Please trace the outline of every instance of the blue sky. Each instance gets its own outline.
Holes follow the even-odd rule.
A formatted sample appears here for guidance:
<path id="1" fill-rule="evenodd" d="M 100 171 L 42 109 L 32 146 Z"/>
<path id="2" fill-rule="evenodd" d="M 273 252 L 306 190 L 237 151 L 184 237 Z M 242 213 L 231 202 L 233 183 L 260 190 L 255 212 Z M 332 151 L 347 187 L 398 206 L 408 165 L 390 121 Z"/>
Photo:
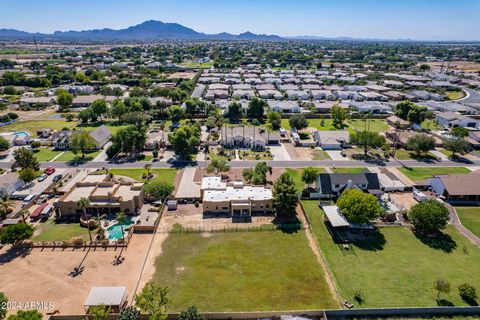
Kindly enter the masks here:
<path id="1" fill-rule="evenodd" d="M 257 33 L 285 35 L 349 36 L 367 38 L 385 38 L 392 39 L 405 38 L 425 40 L 480 40 L 480 0 L 238 0 L 50 0 L 0 0 L 0 28 L 13 28 L 33 32 L 52 32 L 56 30 L 79 30 L 108 27 L 116 29 L 127 27 L 150 19 L 179 23 L 205 33 L 229 32 L 237 34 L 248 30 Z"/>

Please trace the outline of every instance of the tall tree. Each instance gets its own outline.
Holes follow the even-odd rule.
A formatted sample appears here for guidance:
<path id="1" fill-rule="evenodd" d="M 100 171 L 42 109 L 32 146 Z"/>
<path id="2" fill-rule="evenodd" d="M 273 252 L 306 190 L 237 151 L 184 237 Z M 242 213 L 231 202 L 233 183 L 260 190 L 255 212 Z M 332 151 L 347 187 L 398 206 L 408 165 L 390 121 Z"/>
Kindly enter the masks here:
<path id="1" fill-rule="evenodd" d="M 342 214 L 346 217 L 349 222 L 355 223 L 359 223 L 363 224 L 375 219 L 381 214 L 382 210 L 379 203 L 377 198 L 373 195 L 369 194 L 357 189 L 348 189 L 343 192 L 337 201 L 337 205 Z"/>
<path id="2" fill-rule="evenodd" d="M 208 163 L 207 172 L 210 173 L 215 172 L 213 173 L 217 174 L 221 172 L 226 172 L 230 170 L 230 167 L 226 159 L 222 157 L 213 157 L 209 164 Z"/>
<path id="3" fill-rule="evenodd" d="M 10 198 L 8 194 L 4 194 L 0 196 L 0 220 L 4 220 L 7 216 L 9 214 L 13 211 L 15 207 L 14 203 Z"/>
<path id="4" fill-rule="evenodd" d="M 408 219 L 413 225 L 416 231 L 427 235 L 436 233 L 445 228 L 446 228 L 449 218 L 449 212 L 445 205 L 435 200 L 429 200 L 424 202 L 419 203 L 412 207 L 408 213 Z"/>
<path id="5" fill-rule="evenodd" d="M 410 137 L 407 141 L 407 149 L 411 150 L 415 152 L 416 156 L 420 156 L 423 153 L 429 152 L 431 150 L 435 149 L 435 140 L 433 137 L 423 134 L 417 134 L 415 135 Z"/>
<path id="6" fill-rule="evenodd" d="M 6 244 L 16 245 L 22 241 L 29 239 L 33 236 L 34 227 L 30 224 L 18 223 L 20 224 L 11 225 L 5 228 L 0 235 L 0 242 Z"/>
<path id="7" fill-rule="evenodd" d="M 89 236 L 90 242 L 92 242 L 92 238 L 91 233 L 89 222 L 87 218 L 86 210 L 90 205 L 90 201 L 89 199 L 85 197 L 81 197 L 77 203 L 77 207 L 80 209 L 82 209 L 82 214 L 83 218 L 87 223 L 87 228 Z"/>
<path id="8" fill-rule="evenodd" d="M 231 103 L 230 103 L 228 107 L 226 113 L 225 111 L 224 117 L 228 118 L 231 122 L 237 122 L 243 115 L 243 109 L 241 103 L 235 101 Z"/>
<path id="9" fill-rule="evenodd" d="M 356 132 L 351 135 L 350 139 L 352 144 L 361 147 L 364 151 L 364 155 L 367 156 L 369 150 L 373 148 L 379 148 L 385 144 L 385 137 L 382 136 L 375 132 L 367 131 L 359 131 L 361 132 Z"/>
<path id="10" fill-rule="evenodd" d="M 467 141 L 462 138 L 449 138 L 451 139 L 446 139 L 443 144 L 444 148 L 452 152 L 451 157 L 456 159 L 457 153 L 464 154 L 470 151 L 471 150 L 471 146 L 470 145 Z"/>
<path id="11" fill-rule="evenodd" d="M 100 121 L 102 121 L 102 116 L 106 114 L 108 110 L 108 106 L 106 101 L 103 99 L 98 99 L 94 101 L 90 107 L 91 112 L 94 114 L 98 117 L 100 117 Z"/>
<path id="12" fill-rule="evenodd" d="M 168 116 L 172 122 L 173 123 L 177 123 L 181 120 L 185 118 L 185 113 L 183 109 L 179 106 L 177 105 L 173 105 L 175 106 L 171 106 L 167 111 Z"/>
<path id="13" fill-rule="evenodd" d="M 289 118 L 289 123 L 291 127 L 297 130 L 301 130 L 308 127 L 308 120 L 304 117 L 306 116 L 299 114 L 301 115 L 294 115 Z"/>
<path id="14" fill-rule="evenodd" d="M 247 116 L 252 119 L 262 119 L 264 116 L 265 108 L 268 104 L 263 100 L 259 98 L 255 97 L 251 99 L 249 103 L 247 112 Z"/>
<path id="15" fill-rule="evenodd" d="M 122 236 L 122 239 L 124 239 L 124 230 L 123 226 L 127 223 L 128 219 L 127 215 L 123 212 L 118 212 L 116 215 L 115 219 L 117 220 L 118 224 L 120 224 Z"/>
<path id="16" fill-rule="evenodd" d="M 333 123 L 334 128 L 343 128 L 344 121 L 345 122 L 348 118 L 348 110 L 341 107 L 337 104 L 335 104 L 331 109 L 331 115 Z"/>
<path id="17" fill-rule="evenodd" d="M 281 114 L 278 112 L 271 111 L 267 113 L 267 118 L 269 123 L 270 123 L 272 130 L 279 130 L 281 127 Z"/>
<path id="18" fill-rule="evenodd" d="M 40 170 L 40 166 L 38 162 L 36 157 L 32 151 L 24 147 L 20 147 L 13 152 L 14 160 L 14 165 L 15 167 L 19 167 L 22 169 L 30 168 L 36 171 Z"/>
<path id="19" fill-rule="evenodd" d="M 135 298 L 136 305 L 142 310 L 148 314 L 150 320 L 167 320 L 167 308 L 170 303 L 170 299 L 168 295 L 168 287 L 161 287 L 152 282 L 150 282 L 145 285 L 140 294 L 136 295 Z"/>
<path id="20" fill-rule="evenodd" d="M 197 126 L 183 126 L 173 132 L 169 134 L 168 138 L 174 150 L 176 155 L 181 159 L 190 159 L 191 155 L 197 153 L 197 147 L 200 142 L 200 132 Z"/>
<path id="21" fill-rule="evenodd" d="M 296 212 L 296 208 L 298 201 L 298 197 L 294 182 L 291 176 L 286 172 L 285 172 L 275 181 L 272 192 L 273 200 L 273 207 L 275 210 L 277 216 L 282 217 L 290 217 L 294 216 Z"/>
<path id="22" fill-rule="evenodd" d="M 71 105 L 73 101 L 73 95 L 65 91 L 61 92 L 57 95 L 57 104 L 59 105 L 61 109 L 65 109 L 71 106 Z"/>
<path id="23" fill-rule="evenodd" d="M 95 149 L 96 145 L 95 141 L 90 135 L 87 131 L 81 130 L 83 131 L 79 131 L 72 133 L 72 134 L 69 141 L 69 147 L 72 152 L 76 155 L 76 154 L 81 153 L 81 156 L 82 160 L 85 156 L 85 152 Z"/>
<path id="24" fill-rule="evenodd" d="M 316 168 L 312 167 L 308 167 L 304 169 L 302 173 L 302 181 L 309 186 L 317 181 L 319 174 L 318 170 Z"/>
<path id="25" fill-rule="evenodd" d="M 31 168 L 24 168 L 26 169 L 21 169 L 18 173 L 20 179 L 26 183 L 29 183 L 35 179 L 37 175 L 35 170 L 34 170 Z"/>
<path id="26" fill-rule="evenodd" d="M 186 309 L 181 311 L 179 316 L 178 319 L 179 320 L 206 320 L 206 317 L 201 313 L 200 312 L 196 306 L 191 306 Z"/>

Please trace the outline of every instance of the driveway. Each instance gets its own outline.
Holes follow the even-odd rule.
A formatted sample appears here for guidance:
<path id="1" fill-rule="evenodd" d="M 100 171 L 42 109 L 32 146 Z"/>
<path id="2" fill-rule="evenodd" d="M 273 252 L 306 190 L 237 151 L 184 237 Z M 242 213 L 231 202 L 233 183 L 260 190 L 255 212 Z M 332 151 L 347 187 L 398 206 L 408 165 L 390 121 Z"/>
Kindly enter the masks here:
<path id="1" fill-rule="evenodd" d="M 341 154 L 342 151 L 340 150 L 325 150 L 332 160 L 337 161 L 349 161 L 351 160 L 346 157 L 343 157 Z"/>
<path id="2" fill-rule="evenodd" d="M 271 153 L 272 153 L 274 161 L 275 160 L 284 160 L 288 161 L 292 160 L 284 144 L 279 144 L 281 145 L 269 146 L 269 148 Z"/>
<path id="3" fill-rule="evenodd" d="M 199 183 L 194 182 L 195 173 L 198 168 L 192 167 L 187 167 L 183 171 L 178 189 L 175 194 L 175 198 L 200 198 L 200 189 L 201 187 Z"/>
<path id="4" fill-rule="evenodd" d="M 33 181 L 29 184 L 20 189 L 13 193 L 13 197 L 24 198 L 29 195 L 32 194 L 39 195 L 45 191 L 53 182 L 53 177 L 58 174 L 63 174 L 67 170 L 65 169 L 56 169 L 55 173 L 54 173 L 47 177 L 44 181 L 40 182 L 37 179 Z"/>
<path id="5" fill-rule="evenodd" d="M 93 161 L 99 161 L 99 162 L 103 161 L 107 161 L 108 156 L 107 156 L 106 152 L 109 146 L 111 146 L 112 142 L 108 142 L 103 148 L 99 154 L 97 155 Z"/>

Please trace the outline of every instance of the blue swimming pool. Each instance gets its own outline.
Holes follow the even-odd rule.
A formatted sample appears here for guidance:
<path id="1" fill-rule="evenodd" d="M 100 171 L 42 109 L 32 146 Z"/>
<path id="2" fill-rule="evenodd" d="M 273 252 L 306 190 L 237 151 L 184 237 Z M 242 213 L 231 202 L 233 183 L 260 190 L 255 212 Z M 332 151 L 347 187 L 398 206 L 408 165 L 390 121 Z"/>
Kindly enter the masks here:
<path id="1" fill-rule="evenodd" d="M 108 239 L 111 240 L 117 240 L 122 238 L 122 225 L 121 225 L 117 223 L 117 224 L 111 226 L 107 228 L 108 234 Z M 125 223 L 123 225 L 123 230 L 125 231 L 128 227 L 134 223 L 134 221 L 129 217 Z"/>
<path id="2" fill-rule="evenodd" d="M 31 135 L 27 132 L 23 131 L 18 131 L 20 132 L 15 132 L 15 135 L 18 136 L 29 136 Z"/>

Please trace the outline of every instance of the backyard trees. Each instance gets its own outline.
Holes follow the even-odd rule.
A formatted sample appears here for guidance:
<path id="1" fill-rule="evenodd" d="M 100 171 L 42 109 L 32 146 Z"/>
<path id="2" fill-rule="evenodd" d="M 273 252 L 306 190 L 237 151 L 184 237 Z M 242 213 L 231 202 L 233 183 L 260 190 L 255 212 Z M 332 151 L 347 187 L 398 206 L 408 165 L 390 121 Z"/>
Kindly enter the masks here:
<path id="1" fill-rule="evenodd" d="M 28 224 L 20 223 L 19 224 L 11 225 L 6 228 L 0 235 L 0 242 L 14 245 L 24 240 L 30 239 L 33 235 L 34 227 Z"/>
<path id="2" fill-rule="evenodd" d="M 364 151 L 364 155 L 367 156 L 368 152 L 371 148 L 379 148 L 385 144 L 385 137 L 382 136 L 375 132 L 367 131 L 359 131 L 361 132 L 356 132 L 352 134 L 350 139 L 352 144 L 361 147 Z"/>
<path id="3" fill-rule="evenodd" d="M 331 108 L 331 115 L 333 122 L 333 126 L 337 128 L 342 128 L 344 123 L 348 118 L 348 110 L 345 109 L 336 104 Z"/>
<path id="4" fill-rule="evenodd" d="M 145 285 L 140 294 L 135 295 L 135 301 L 137 306 L 148 314 L 150 320 L 165 320 L 167 317 L 167 308 L 170 302 L 170 299 L 168 295 L 168 287 L 161 287 L 152 282 L 150 282 Z"/>
<path id="5" fill-rule="evenodd" d="M 291 127 L 297 130 L 300 130 L 308 127 L 308 121 L 305 117 L 304 115 L 294 115 L 289 119 L 289 123 Z"/>
<path id="6" fill-rule="evenodd" d="M 435 148 L 435 140 L 433 137 L 426 135 L 422 134 L 418 134 L 408 138 L 407 145 L 407 149 L 414 151 L 417 156 L 419 156 L 423 153 L 425 153 Z"/>
<path id="7" fill-rule="evenodd" d="M 107 150 L 107 154 L 110 158 L 119 152 L 123 152 L 129 154 L 137 153 L 142 151 L 144 147 L 147 138 L 146 133 L 146 128 L 143 126 L 130 125 L 117 131 L 111 138 L 112 144 Z"/>
<path id="8" fill-rule="evenodd" d="M 230 170 L 230 167 L 226 159 L 222 157 L 213 157 L 209 164 L 208 163 L 207 172 L 210 173 L 215 172 L 213 173 L 217 174 L 220 172 L 226 172 Z"/>
<path id="9" fill-rule="evenodd" d="M 437 292 L 437 298 L 440 298 L 440 293 L 448 293 L 450 290 L 450 283 L 446 280 L 442 279 L 438 279 L 434 281 L 434 287 Z"/>
<path id="10" fill-rule="evenodd" d="M 174 190 L 174 186 L 170 183 L 167 182 L 157 181 L 154 180 L 145 185 L 145 192 L 148 197 L 156 199 L 163 200 L 170 196 Z"/>
<path id="11" fill-rule="evenodd" d="M 121 311 L 119 316 L 119 320 L 136 320 L 140 318 L 140 312 L 136 307 L 132 306 L 128 306 Z"/>
<path id="12" fill-rule="evenodd" d="M 99 119 L 102 120 L 102 116 L 106 114 L 108 110 L 108 106 L 106 101 L 103 99 L 98 99 L 94 101 L 90 107 L 91 112 L 96 116 L 101 118 Z"/>
<path id="13" fill-rule="evenodd" d="M 435 234 L 440 230 L 445 228 L 447 224 L 449 218 L 449 214 L 448 210 L 445 205 L 437 201 L 433 200 L 429 200 L 424 202 L 417 204 L 411 208 L 408 214 L 408 218 L 414 226 L 415 230 L 421 233 L 428 234 Z"/>
<path id="14" fill-rule="evenodd" d="M 206 317 L 201 313 L 200 312 L 197 307 L 193 305 L 184 310 L 181 311 L 179 316 L 178 319 L 179 320 L 206 320 Z"/>
<path id="15" fill-rule="evenodd" d="M 22 169 L 30 168 L 36 171 L 38 171 L 40 167 L 38 162 L 37 159 L 32 151 L 24 147 L 20 147 L 13 152 L 14 160 L 14 165 L 15 167 L 19 167 Z"/>
<path id="16" fill-rule="evenodd" d="M 43 318 L 43 316 L 39 311 L 35 310 L 20 310 L 14 315 L 10 315 L 8 318 L 8 320 L 42 320 Z"/>
<path id="17" fill-rule="evenodd" d="M 21 169 L 18 173 L 20 179 L 26 183 L 28 183 L 32 181 L 36 178 L 36 171 L 31 168 L 24 168 L 26 169 Z"/>
<path id="18" fill-rule="evenodd" d="M 317 180 L 319 174 L 317 169 L 313 167 L 308 167 L 304 169 L 302 173 L 302 181 L 306 184 L 310 186 L 312 184 Z"/>
<path id="19" fill-rule="evenodd" d="M 264 110 L 267 105 L 267 103 L 263 100 L 256 97 L 255 97 L 250 100 L 247 111 L 247 116 L 250 118 L 258 119 L 262 119 L 264 115 Z"/>
<path id="20" fill-rule="evenodd" d="M 183 126 L 173 132 L 169 134 L 168 138 L 170 143 L 171 143 L 176 155 L 181 159 L 190 159 L 191 155 L 197 153 L 197 147 L 200 142 L 200 129 L 196 126 Z"/>
<path id="21" fill-rule="evenodd" d="M 462 138 L 449 138 L 451 139 L 446 139 L 444 142 L 444 148 L 452 152 L 451 157 L 454 158 L 457 156 L 457 153 L 464 154 L 471 150 L 470 144 L 465 140 Z"/>
<path id="22" fill-rule="evenodd" d="M 81 153 L 81 156 L 82 160 L 85 156 L 85 152 L 92 150 L 96 147 L 95 140 L 91 137 L 89 133 L 83 130 L 82 131 L 74 132 L 71 136 L 69 142 L 69 147 L 72 152 L 76 155 L 76 154 Z"/>
<path id="23" fill-rule="evenodd" d="M 2 292 L 0 292 L 0 305 L 3 306 L 7 304 L 8 300 L 4 293 Z M 4 319 L 5 317 L 7 312 L 7 308 L 0 308 L 0 319 Z"/>
<path id="24" fill-rule="evenodd" d="M 123 227 L 127 222 L 128 218 L 126 214 L 123 212 L 118 212 L 115 217 L 115 218 L 120 226 L 121 227 L 122 239 L 124 239 L 124 231 Z"/>
<path id="25" fill-rule="evenodd" d="M 181 120 L 185 118 L 185 113 L 183 109 L 179 106 L 178 105 L 174 105 L 167 109 L 167 114 L 170 119 L 172 122 L 173 123 L 177 123 Z"/>
<path id="26" fill-rule="evenodd" d="M 282 217 L 290 217 L 295 215 L 297 202 L 298 202 L 297 190 L 296 190 L 294 181 L 288 173 L 285 172 L 275 181 L 272 192 L 273 198 L 273 207 L 275 210 L 277 216 Z"/>
<path id="27" fill-rule="evenodd" d="M 8 194 L 2 194 L 0 198 L 0 218 L 1 220 L 5 219 L 7 215 L 11 213 L 15 207 L 14 203 L 13 202 L 9 197 Z"/>
<path id="28" fill-rule="evenodd" d="M 228 118 L 231 122 L 239 121 L 237 120 L 243 117 L 243 111 L 242 106 L 238 101 L 237 103 L 236 101 L 229 104 L 227 110 L 224 115 L 224 117 Z"/>
<path id="29" fill-rule="evenodd" d="M 268 111 L 267 117 L 268 121 L 271 126 L 272 130 L 279 130 L 281 127 L 281 114 L 278 112 L 270 111 L 269 113 Z"/>
<path id="30" fill-rule="evenodd" d="M 98 306 L 93 306 L 89 308 L 88 313 L 92 315 L 92 320 L 104 320 L 108 319 L 108 317 L 111 311 L 111 307 L 103 305 L 96 305 Z"/>
<path id="31" fill-rule="evenodd" d="M 57 102 L 61 109 L 65 109 L 69 107 L 72 104 L 73 100 L 73 95 L 70 93 L 62 90 L 57 96 Z"/>
<path id="32" fill-rule="evenodd" d="M 462 299 L 463 300 L 468 303 L 472 305 L 476 305 L 476 302 L 477 296 L 475 287 L 467 283 L 464 283 L 458 286 L 458 288 L 459 294 Z"/>
<path id="33" fill-rule="evenodd" d="M 80 209 L 82 209 L 82 215 L 83 219 L 87 220 L 86 212 L 86 208 L 90 206 L 90 201 L 89 199 L 85 197 L 81 197 L 77 203 L 77 207 Z M 91 231 L 89 226 L 87 226 L 90 242 L 92 241 Z"/>
<path id="34" fill-rule="evenodd" d="M 462 138 L 467 137 L 469 132 L 468 129 L 461 127 L 456 127 L 451 130 L 451 134 L 455 137 Z"/>
<path id="35" fill-rule="evenodd" d="M 395 114 L 399 117 L 405 120 L 418 124 L 422 123 L 425 119 L 427 115 L 427 107 L 417 105 L 410 101 L 403 101 L 398 103 L 395 110 Z"/>
<path id="36" fill-rule="evenodd" d="M 10 148 L 10 144 L 8 140 L 2 136 L 0 136 L 0 151 L 4 151 L 9 149 Z"/>
<path id="37" fill-rule="evenodd" d="M 377 198 L 373 195 L 369 194 L 357 189 L 350 189 L 345 191 L 344 191 L 337 201 L 337 205 L 342 214 L 351 222 L 364 224 L 376 218 L 381 214 L 382 210 L 379 203 Z"/>

